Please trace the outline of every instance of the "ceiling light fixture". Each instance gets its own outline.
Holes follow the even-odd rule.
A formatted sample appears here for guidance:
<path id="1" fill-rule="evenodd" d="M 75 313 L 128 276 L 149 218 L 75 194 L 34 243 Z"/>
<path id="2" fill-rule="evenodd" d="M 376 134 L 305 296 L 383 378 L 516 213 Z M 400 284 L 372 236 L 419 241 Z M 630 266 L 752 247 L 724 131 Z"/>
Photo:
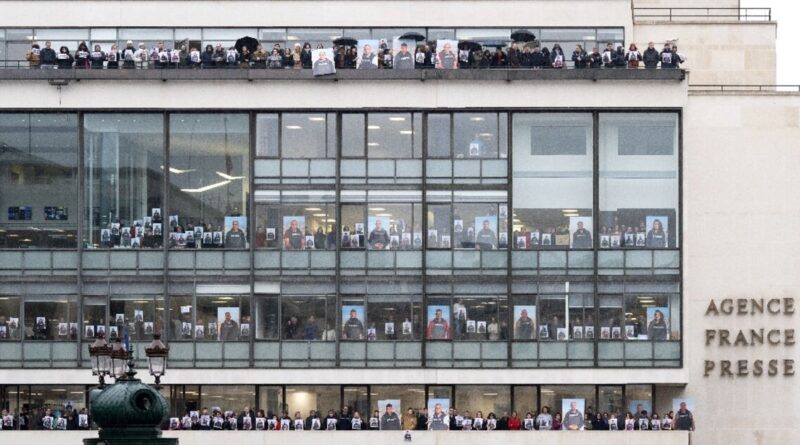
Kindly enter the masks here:
<path id="1" fill-rule="evenodd" d="M 200 193 L 204 192 L 229 184 L 232 180 L 226 180 L 217 183 L 194 189 L 181 189 L 182 192 L 191 193 Z"/>

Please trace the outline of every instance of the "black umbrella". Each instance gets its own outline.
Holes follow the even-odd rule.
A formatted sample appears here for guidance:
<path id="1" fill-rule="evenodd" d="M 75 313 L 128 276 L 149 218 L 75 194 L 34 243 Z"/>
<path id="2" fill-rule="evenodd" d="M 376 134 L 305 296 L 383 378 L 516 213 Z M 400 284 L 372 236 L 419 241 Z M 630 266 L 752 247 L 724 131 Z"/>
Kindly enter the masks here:
<path id="1" fill-rule="evenodd" d="M 399 37 L 402 40 L 413 40 L 418 42 L 421 41 L 425 40 L 426 37 L 419 33 L 415 32 L 408 32 Z"/>
<path id="2" fill-rule="evenodd" d="M 259 44 L 258 40 L 252 37 L 247 36 L 241 38 L 237 40 L 235 44 L 235 47 L 240 53 L 243 47 L 247 47 L 250 53 L 255 52 Z"/>
<path id="3" fill-rule="evenodd" d="M 512 32 L 510 36 L 511 40 L 521 42 L 527 42 L 535 40 L 535 35 L 531 32 L 527 30 L 522 29 Z"/>
<path id="4" fill-rule="evenodd" d="M 458 45 L 458 50 L 476 51 L 480 50 L 482 48 L 480 44 L 476 42 L 472 41 L 468 41 L 464 40 L 466 41 L 460 41 Z"/>
<path id="5" fill-rule="evenodd" d="M 358 40 L 353 38 L 347 37 L 340 37 L 334 40 L 333 39 L 333 43 L 338 46 L 356 46 L 358 42 Z"/>

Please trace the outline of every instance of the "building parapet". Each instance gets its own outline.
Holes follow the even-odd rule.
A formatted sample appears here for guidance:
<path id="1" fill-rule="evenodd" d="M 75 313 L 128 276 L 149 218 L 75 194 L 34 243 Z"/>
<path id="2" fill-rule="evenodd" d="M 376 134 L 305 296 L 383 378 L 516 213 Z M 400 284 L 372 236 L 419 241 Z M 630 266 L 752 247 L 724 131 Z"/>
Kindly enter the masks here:
<path id="1" fill-rule="evenodd" d="M 154 81 L 158 80 L 199 81 L 241 80 L 250 81 L 264 80 L 283 81 L 299 80 L 310 81 L 326 81 L 353 80 L 357 81 L 378 80 L 412 80 L 511 81 L 564 81 L 568 80 L 615 81 L 668 81 L 679 82 L 685 80 L 687 71 L 680 69 L 496 69 L 433 70 L 340 70 L 334 75 L 314 77 L 311 70 L 223 69 L 186 69 L 104 70 L 78 69 L 56 70 L 16 69 L 0 69 L 0 81 L 37 80 L 45 80 L 55 84 L 67 83 L 71 81 L 94 80 Z"/>

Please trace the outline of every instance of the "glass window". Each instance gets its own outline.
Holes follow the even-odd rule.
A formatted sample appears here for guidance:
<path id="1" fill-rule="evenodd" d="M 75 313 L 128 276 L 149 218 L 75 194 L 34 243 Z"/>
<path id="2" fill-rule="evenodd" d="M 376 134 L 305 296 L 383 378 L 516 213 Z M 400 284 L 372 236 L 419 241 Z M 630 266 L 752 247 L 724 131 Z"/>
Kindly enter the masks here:
<path id="1" fill-rule="evenodd" d="M 363 204 L 342 204 L 341 209 L 342 230 L 341 237 L 341 248 L 346 249 L 363 249 L 366 243 L 365 222 L 365 212 L 366 206 Z"/>
<path id="2" fill-rule="evenodd" d="M 421 295 L 368 295 L 367 302 L 368 340 L 412 340 L 420 338 L 421 302 Z M 374 331 L 374 338 L 370 333 Z"/>
<path id="3" fill-rule="evenodd" d="M 285 191 L 281 194 L 269 191 L 256 191 L 256 227 L 255 242 L 257 248 L 280 248 L 286 250 L 316 250 L 335 249 L 336 241 L 335 207 L 333 203 L 336 195 L 331 191 Z M 280 205 L 278 196 L 282 196 L 284 204 Z"/>
<path id="4" fill-rule="evenodd" d="M 328 131 L 335 131 L 335 114 L 316 113 L 312 114 L 304 113 L 284 113 L 280 116 L 282 120 L 281 137 L 281 153 L 283 158 L 318 158 L 335 157 L 336 147 L 328 144 Z"/>
<path id="5" fill-rule="evenodd" d="M 279 114 L 258 114 L 256 118 L 256 157 L 277 157 L 279 153 L 280 125 Z"/>
<path id="6" fill-rule="evenodd" d="M 444 412 L 448 413 L 448 408 L 453 406 L 453 386 L 428 386 L 428 393 L 427 406 L 429 413 L 429 419 L 434 410 L 436 405 L 441 404 Z"/>
<path id="7" fill-rule="evenodd" d="M 281 297 L 282 333 L 282 340 L 309 340 L 336 341 L 336 327 L 337 313 L 335 296 L 289 296 L 285 295 Z M 363 321 L 363 305 L 361 320 Z"/>
<path id="8" fill-rule="evenodd" d="M 506 119 L 498 120 L 498 113 L 455 113 L 453 117 L 454 124 L 453 139 L 454 137 L 453 152 L 455 158 L 496 158 L 500 155 L 505 158 L 508 149 L 499 146 L 500 135 L 507 131 Z M 505 143 L 505 135 L 501 140 Z"/>
<path id="9" fill-rule="evenodd" d="M 275 295 L 255 295 L 255 302 L 256 322 L 255 331 L 256 339 L 261 340 L 275 340 L 279 339 L 280 326 L 279 319 L 279 297 Z"/>
<path id="10" fill-rule="evenodd" d="M 538 334 L 537 321 L 537 301 L 535 295 L 520 295 L 514 297 L 514 303 L 512 315 L 513 324 L 512 329 L 512 333 L 514 341 L 526 341 L 535 340 Z"/>
<path id="11" fill-rule="evenodd" d="M 407 158 L 418 157 L 421 150 L 418 139 L 414 134 L 421 135 L 420 114 L 414 114 L 412 119 L 412 113 L 368 113 L 367 140 L 368 158 Z"/>
<path id="12" fill-rule="evenodd" d="M 513 386 L 514 401 L 514 405 L 512 409 L 517 412 L 520 418 L 525 419 L 529 413 L 533 419 L 539 410 L 538 405 L 538 387 L 534 386 Z"/>
<path id="13" fill-rule="evenodd" d="M 672 299 L 670 295 L 658 294 L 627 294 L 625 298 L 625 330 L 624 335 L 627 340 L 643 340 L 660 341 L 680 339 L 679 309 L 675 310 L 670 305 Z"/>
<path id="14" fill-rule="evenodd" d="M 341 328 L 340 330 L 341 340 L 354 341 L 374 340 L 376 337 L 375 326 L 368 330 L 363 296 L 347 296 L 342 298 L 341 315 Z"/>
<path id="15" fill-rule="evenodd" d="M 87 114 L 84 118 L 84 133 L 85 155 L 84 159 L 86 224 L 86 244 L 93 247 L 146 248 L 158 248 L 162 246 L 162 220 L 153 221 L 154 215 L 159 215 L 163 205 L 164 145 L 163 116 L 159 114 Z M 178 169 L 172 174 L 180 174 Z"/>
<path id="16" fill-rule="evenodd" d="M 195 335 L 195 339 L 216 340 L 224 342 L 237 341 L 248 341 L 251 335 L 249 296 L 227 296 L 219 295 L 207 296 L 197 296 L 197 305 Z M 202 328 L 202 332 L 198 332 Z"/>
<path id="17" fill-rule="evenodd" d="M 570 114 L 515 114 L 513 119 L 513 212 L 514 248 L 519 249 L 556 248 L 592 249 L 593 244 L 592 210 L 593 204 L 593 181 L 592 114 Z"/>
<path id="18" fill-rule="evenodd" d="M 511 403 L 510 387 L 503 385 L 457 385 L 455 393 L 456 408 L 459 410 L 460 415 L 465 416 L 469 413 L 474 418 L 478 412 L 484 419 L 488 417 L 490 413 L 494 413 L 496 417 L 500 417 L 505 413 L 511 411 L 510 401 Z"/>
<path id="19" fill-rule="evenodd" d="M 566 324 L 567 304 L 567 299 L 565 295 L 539 295 L 537 310 L 539 311 L 538 340 L 552 340 L 565 341 L 569 339 L 569 335 Z"/>
<path id="20" fill-rule="evenodd" d="M 77 307 L 77 298 L 73 296 L 26 296 L 24 303 L 25 338 L 29 340 L 78 340 Z"/>
<path id="21" fill-rule="evenodd" d="M 283 406 L 283 390 L 281 386 L 258 386 L 258 402 L 256 407 L 252 408 L 256 410 L 263 410 L 266 414 L 267 412 L 274 413 L 280 412 Z"/>
<path id="22" fill-rule="evenodd" d="M 507 322 L 507 303 L 505 297 L 493 296 L 454 296 L 452 306 L 452 317 L 453 339 L 471 341 L 499 341 L 508 339 Z"/>
<path id="23" fill-rule="evenodd" d="M 364 386 L 344 386 L 342 391 L 344 399 L 342 405 L 349 407 L 351 415 L 357 411 L 362 419 L 367 419 L 369 411 L 369 394 L 368 387 Z"/>
<path id="24" fill-rule="evenodd" d="M 435 158 L 450 157 L 451 153 L 451 118 L 450 114 L 427 114 L 427 153 L 428 157 Z"/>
<path id="25" fill-rule="evenodd" d="M 368 209 L 366 245 L 369 250 L 401 250 L 418 249 L 422 246 L 414 244 L 413 239 L 420 236 L 421 214 L 421 204 L 388 204 L 370 203 Z"/>
<path id="26" fill-rule="evenodd" d="M 286 411 L 291 412 L 299 411 L 302 413 L 306 413 L 312 410 L 319 412 L 321 418 L 324 418 L 327 412 L 331 410 L 338 412 L 341 405 L 340 387 L 332 385 L 328 386 L 296 386 L 292 385 L 286 387 Z"/>
<path id="27" fill-rule="evenodd" d="M 154 333 L 162 333 L 163 325 L 163 306 L 157 307 L 152 297 L 132 296 L 112 296 L 110 300 L 108 317 L 110 328 L 110 334 L 117 332 L 120 337 L 124 337 L 126 330 L 132 340 L 151 340 Z"/>
<path id="28" fill-rule="evenodd" d="M 73 114 L 37 114 L 16 113 L 0 115 L 0 211 L 0 248 L 76 248 L 77 212 L 77 187 L 78 139 L 77 116 Z"/>
<path id="29" fill-rule="evenodd" d="M 30 403 L 22 403 L 23 407 L 30 413 L 30 429 L 43 429 L 40 425 L 40 421 L 46 410 L 51 410 L 51 414 L 55 414 L 57 410 L 63 414 L 67 408 L 67 400 L 74 411 L 80 412 L 88 408 L 86 403 L 87 395 L 86 387 L 82 385 L 61 385 L 57 383 L 53 385 L 31 385 L 29 393 L 26 386 L 20 395 L 20 399 Z"/>
<path id="30" fill-rule="evenodd" d="M 598 392 L 599 396 L 598 405 L 598 413 L 614 415 L 614 417 L 618 417 L 620 413 L 624 412 L 623 407 L 624 398 L 623 397 L 623 390 L 621 386 L 599 386 Z"/>
<path id="31" fill-rule="evenodd" d="M 594 412 L 595 400 L 595 386 L 591 385 L 562 385 L 558 386 L 541 386 L 541 400 L 542 408 L 548 407 L 550 412 L 554 415 L 561 414 L 570 409 L 569 403 L 571 399 L 577 399 L 578 402 L 582 400 L 584 406 L 581 411 L 590 411 Z M 580 402 L 577 407 L 580 409 Z"/>
<path id="32" fill-rule="evenodd" d="M 107 319 L 106 310 L 107 300 L 105 296 L 84 296 L 83 301 L 83 319 L 82 330 L 84 340 L 90 341 L 97 337 L 102 333 L 106 339 L 110 341 L 119 338 L 121 333 L 117 330 L 109 330 L 109 323 Z"/>
<path id="33" fill-rule="evenodd" d="M 594 312 L 593 295 L 572 293 L 568 296 L 569 312 L 568 318 L 569 322 L 568 331 L 569 339 L 575 341 L 593 341 L 595 337 L 595 327 Z"/>
<path id="34" fill-rule="evenodd" d="M 478 204 L 466 203 L 454 203 L 453 208 L 454 244 L 456 248 L 488 250 L 505 249 L 508 242 L 506 229 L 507 225 L 507 208 L 506 204 L 482 203 Z M 439 239 L 439 244 L 445 245 L 445 240 Z M 431 242 L 432 238 L 430 233 L 427 241 Z"/>
<path id="35" fill-rule="evenodd" d="M 600 164 L 599 168 L 601 248 L 676 248 L 678 229 L 678 114 L 672 113 L 601 113 L 600 118 Z"/>
<path id="36" fill-rule="evenodd" d="M 599 329 L 598 338 L 601 340 L 621 340 L 623 334 L 622 330 L 623 322 L 623 297 L 620 295 L 598 295 L 598 319 Z"/>
<path id="37" fill-rule="evenodd" d="M 198 247 L 193 238 L 190 243 L 188 234 L 194 231 L 194 237 L 203 236 L 200 247 L 242 249 L 248 247 L 247 200 L 249 189 L 249 120 L 247 114 L 172 114 L 170 118 L 170 202 L 169 219 L 163 218 L 169 224 L 170 246 L 176 248 Z"/>
<path id="38" fill-rule="evenodd" d="M 364 114 L 341 114 L 342 122 L 341 139 L 342 153 L 342 157 L 364 157 L 365 140 L 366 136 L 365 131 L 365 123 L 366 119 Z"/>
<path id="39" fill-rule="evenodd" d="M 194 322 L 194 310 L 193 301 L 191 296 L 170 296 L 170 314 L 171 318 L 170 333 L 171 340 L 189 340 L 193 339 L 195 335 Z M 205 327 L 199 333 L 198 338 L 203 338 L 205 333 Z"/>
<path id="40" fill-rule="evenodd" d="M 647 412 L 643 415 L 650 416 L 653 414 L 653 385 L 625 385 L 626 412 L 631 412 L 635 416 L 640 414 L 644 411 Z"/>
<path id="41" fill-rule="evenodd" d="M 409 416 L 416 416 L 415 412 L 419 411 L 425 407 L 425 391 L 423 386 L 377 385 L 370 386 L 371 391 L 372 411 L 378 410 L 379 407 L 385 406 L 384 401 L 390 401 L 395 406 L 395 410 L 401 416 L 403 421 Z M 399 406 L 396 405 L 399 400 Z M 408 410 L 414 410 L 410 413 Z"/>
<path id="42" fill-rule="evenodd" d="M 20 321 L 20 298 L 11 296 L 0 296 L 0 341 L 7 340 L 20 340 L 22 331 Z"/>
<path id="43" fill-rule="evenodd" d="M 244 406 L 255 407 L 255 385 L 201 385 L 201 395 L 200 393 L 202 405 L 210 408 L 215 407 L 219 407 L 223 412 L 228 411 L 242 412 Z"/>

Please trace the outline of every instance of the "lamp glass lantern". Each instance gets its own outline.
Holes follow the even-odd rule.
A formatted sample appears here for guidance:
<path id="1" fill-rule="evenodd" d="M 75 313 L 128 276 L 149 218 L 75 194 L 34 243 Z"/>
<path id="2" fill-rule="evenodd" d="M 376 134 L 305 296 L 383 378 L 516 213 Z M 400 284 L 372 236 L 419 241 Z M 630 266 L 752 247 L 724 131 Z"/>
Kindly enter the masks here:
<path id="1" fill-rule="evenodd" d="M 127 369 L 127 362 L 129 354 L 122 344 L 120 339 L 117 339 L 113 346 L 111 357 L 111 370 L 112 376 L 118 379 L 122 378 L 125 374 Z"/>
<path id="2" fill-rule="evenodd" d="M 148 359 L 149 371 L 151 375 L 155 377 L 156 385 L 160 385 L 160 378 L 165 374 L 166 368 L 166 362 L 170 348 L 164 344 L 160 339 L 160 334 L 154 334 L 152 343 L 144 350 Z"/>

